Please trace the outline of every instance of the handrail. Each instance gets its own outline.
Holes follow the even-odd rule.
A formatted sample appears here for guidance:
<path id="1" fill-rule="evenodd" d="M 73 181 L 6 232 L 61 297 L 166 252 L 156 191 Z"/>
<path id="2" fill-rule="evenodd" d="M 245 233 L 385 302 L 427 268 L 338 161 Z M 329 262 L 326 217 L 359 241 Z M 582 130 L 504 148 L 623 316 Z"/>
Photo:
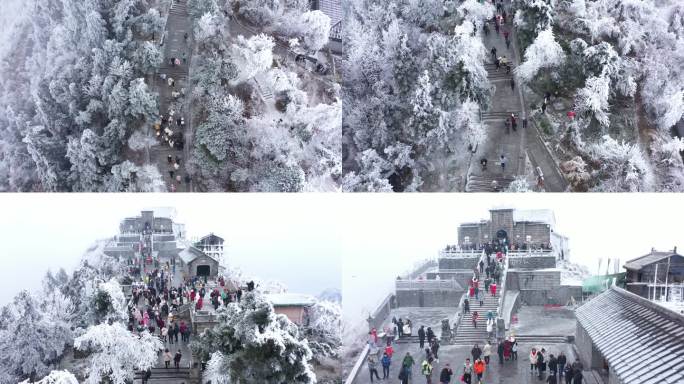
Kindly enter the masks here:
<path id="1" fill-rule="evenodd" d="M 497 313 L 497 317 L 503 318 L 503 307 L 505 299 L 506 291 L 506 277 L 509 266 L 509 257 L 506 253 L 504 260 L 504 266 L 501 277 L 500 288 L 498 286 L 497 288 L 500 292 L 500 297 L 499 297 Z"/>
<path id="2" fill-rule="evenodd" d="M 345 381 L 345 384 L 352 384 L 354 380 L 358 374 L 369 352 L 370 348 L 367 342 L 364 348 L 361 352 L 357 360 L 350 373 Z"/>

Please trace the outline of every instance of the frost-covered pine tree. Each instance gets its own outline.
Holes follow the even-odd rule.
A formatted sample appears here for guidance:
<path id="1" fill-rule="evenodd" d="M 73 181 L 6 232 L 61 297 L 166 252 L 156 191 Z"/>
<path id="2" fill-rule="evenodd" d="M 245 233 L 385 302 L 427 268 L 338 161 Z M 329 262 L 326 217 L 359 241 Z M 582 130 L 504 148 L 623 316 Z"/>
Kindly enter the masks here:
<path id="1" fill-rule="evenodd" d="M 242 384 L 253 383 L 273 384 L 294 383 L 314 384 L 317 380 L 309 362 L 312 358 L 312 353 L 306 341 L 301 339 L 298 327 L 283 315 L 275 313 L 272 306 L 257 292 L 251 292 L 242 297 L 241 303 L 232 303 L 218 311 L 219 322 L 215 327 L 208 329 L 191 344 L 194 354 L 209 361 L 205 375 L 213 382 Z"/>
<path id="2" fill-rule="evenodd" d="M 537 75 L 540 70 L 547 68 L 557 67 L 561 65 L 565 59 L 565 55 L 562 48 L 554 38 L 552 29 L 550 27 L 539 33 L 532 44 L 525 50 L 524 61 L 520 66 L 515 69 L 515 73 L 519 80 L 523 82 L 529 82 Z"/>
<path id="3" fill-rule="evenodd" d="M 39 379 L 48 374 L 58 360 L 63 354 L 66 348 L 73 340 L 72 332 L 68 325 L 51 314 L 43 311 L 38 300 L 27 291 L 21 291 L 14 299 L 7 310 L 3 310 L 3 323 L 0 329 L 0 337 L 3 341 L 0 345 L 0 374 L 0 378 L 5 377 L 14 378 L 9 382 L 16 382 L 27 379 Z"/>
<path id="4" fill-rule="evenodd" d="M 112 384 L 124 384 L 133 380 L 135 370 L 145 370 L 153 366 L 157 361 L 157 352 L 162 349 L 163 345 L 160 339 L 146 331 L 139 336 L 135 335 L 127 330 L 121 323 L 116 322 L 112 324 L 101 324 L 89 327 L 84 334 L 74 340 L 74 347 L 81 351 L 89 353 L 89 365 L 86 382 L 90 384 L 99 384 L 107 378 Z"/>
<path id="5" fill-rule="evenodd" d="M 244 82 L 265 71 L 272 66 L 273 58 L 272 51 L 275 45 L 273 39 L 269 36 L 263 34 L 259 34 L 246 39 L 240 34 L 230 48 L 230 53 L 234 64 L 238 71 L 238 77 L 232 81 L 235 85 Z"/>
<path id="6" fill-rule="evenodd" d="M 306 336 L 313 354 L 314 360 L 318 360 L 324 357 L 332 357 L 337 356 L 342 343 L 341 339 L 342 335 L 342 313 L 340 304 L 325 300 L 318 300 L 311 308 L 309 312 L 309 326 L 300 330 Z"/>

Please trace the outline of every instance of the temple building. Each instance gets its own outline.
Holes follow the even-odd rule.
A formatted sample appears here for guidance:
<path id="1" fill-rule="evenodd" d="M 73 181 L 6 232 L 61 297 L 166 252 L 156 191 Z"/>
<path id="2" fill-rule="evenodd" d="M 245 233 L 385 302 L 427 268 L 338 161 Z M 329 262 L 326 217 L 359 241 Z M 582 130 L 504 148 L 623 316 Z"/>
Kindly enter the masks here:
<path id="1" fill-rule="evenodd" d="M 675 384 L 684 383 L 684 316 L 623 289 L 613 286 L 576 309 L 577 327 L 575 343 L 585 370 L 597 370 L 607 384 Z"/>

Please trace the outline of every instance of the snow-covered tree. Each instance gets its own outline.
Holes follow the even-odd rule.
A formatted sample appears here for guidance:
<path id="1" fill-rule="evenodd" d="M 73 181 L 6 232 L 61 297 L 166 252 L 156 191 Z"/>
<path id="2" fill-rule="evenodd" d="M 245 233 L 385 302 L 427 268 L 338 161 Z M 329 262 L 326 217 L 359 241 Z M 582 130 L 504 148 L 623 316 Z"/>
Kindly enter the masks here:
<path id="1" fill-rule="evenodd" d="M 315 360 L 322 357 L 337 356 L 342 343 L 341 339 L 342 321 L 342 312 L 340 304 L 328 301 L 317 300 L 315 304 L 309 309 L 309 323 L 307 329 L 299 330 L 305 333 Z"/>
<path id="2" fill-rule="evenodd" d="M 321 11 L 317 10 L 303 13 L 300 17 L 300 23 L 302 27 L 302 39 L 305 47 L 312 51 L 317 51 L 323 48 L 328 42 L 331 26 L 330 18 L 324 13 Z"/>
<path id="3" fill-rule="evenodd" d="M 300 340 L 298 327 L 282 315 L 275 313 L 272 306 L 259 293 L 251 292 L 244 295 L 240 303 L 232 303 L 218 311 L 219 322 L 215 327 L 206 330 L 191 346 L 194 354 L 209 361 L 207 376 L 213 382 L 232 382 L 247 383 L 256 382 L 268 384 L 295 383 L 305 383 L 312 384 L 317 381 L 309 362 L 313 356 L 306 340 Z"/>
<path id="4" fill-rule="evenodd" d="M 598 177 L 601 181 L 596 189 L 597 191 L 618 192 L 645 192 L 652 191 L 654 184 L 654 176 L 643 154 L 637 145 L 622 143 L 606 135 L 600 143 L 589 146 L 589 153 L 600 165 Z"/>
<path id="5" fill-rule="evenodd" d="M 38 381 L 31 382 L 34 384 L 79 384 L 77 379 L 73 374 L 66 370 L 60 371 L 52 371 L 49 375 Z M 29 379 L 20 383 L 21 384 L 30 384 Z"/>
<path id="6" fill-rule="evenodd" d="M 112 167 L 111 174 L 107 180 L 107 191 L 132 192 L 159 192 L 166 191 L 165 183 L 161 174 L 156 166 L 152 165 L 146 165 L 139 167 L 129 161 L 125 161 Z"/>
<path id="7" fill-rule="evenodd" d="M 523 82 L 528 82 L 534 78 L 541 69 L 556 67 L 563 63 L 565 56 L 562 48 L 555 39 L 551 28 L 547 28 L 539 33 L 532 44 L 525 49 L 524 62 L 515 69 L 515 73 L 519 80 Z"/>
<path id="8" fill-rule="evenodd" d="M 0 334 L 1 343 L 0 348 L 0 377 L 10 377 L 16 382 L 26 379 L 38 379 L 47 375 L 64 352 L 66 348 L 73 340 L 72 332 L 68 325 L 51 314 L 42 311 L 39 301 L 27 291 L 22 291 L 14 299 L 7 309 Z"/>
<path id="9" fill-rule="evenodd" d="M 389 162 L 378 155 L 376 151 L 372 149 L 368 149 L 362 153 L 359 160 L 362 167 L 358 174 L 352 171 L 346 174 L 343 181 L 343 190 L 349 192 L 391 192 L 392 188 L 386 176 L 392 166 Z"/>
<path id="10" fill-rule="evenodd" d="M 127 301 L 117 280 L 114 278 L 106 282 L 101 282 L 98 287 L 91 300 L 96 323 L 116 321 L 123 321 L 127 319 Z"/>
<path id="11" fill-rule="evenodd" d="M 89 365 L 86 383 L 98 384 L 107 379 L 114 384 L 124 384 L 133 380 L 135 370 L 145 370 L 153 366 L 157 361 L 157 352 L 162 349 L 163 345 L 159 338 L 145 331 L 140 336 L 136 336 L 119 323 L 102 324 L 89 327 L 83 335 L 75 339 L 74 344 L 75 348 L 81 351 L 89 353 Z"/>
<path id="12" fill-rule="evenodd" d="M 236 42 L 231 45 L 230 52 L 233 62 L 238 70 L 238 74 L 237 78 L 233 80 L 233 83 L 238 84 L 248 80 L 260 73 L 264 72 L 271 67 L 273 60 L 273 56 L 272 51 L 275 45 L 271 37 L 263 34 L 258 34 L 247 39 L 240 35 L 236 38 Z"/>
<path id="13" fill-rule="evenodd" d="M 576 95 L 575 102 L 577 112 L 581 114 L 592 116 L 604 127 L 609 126 L 609 107 L 610 81 L 606 76 L 599 77 L 591 77 L 587 79 L 585 87 L 579 90 Z"/>

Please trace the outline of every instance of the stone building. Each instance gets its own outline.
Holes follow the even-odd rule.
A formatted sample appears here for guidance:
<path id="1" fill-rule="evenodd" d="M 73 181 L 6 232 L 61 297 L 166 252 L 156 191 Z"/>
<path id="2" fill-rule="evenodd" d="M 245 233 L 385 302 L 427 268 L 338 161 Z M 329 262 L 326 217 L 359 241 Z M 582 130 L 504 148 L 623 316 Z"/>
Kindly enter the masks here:
<path id="1" fill-rule="evenodd" d="M 681 291 L 684 284 L 684 256 L 678 254 L 675 246 L 674 250 L 663 252 L 652 249 L 650 253 L 640 257 L 627 261 L 624 266 L 626 270 L 626 289 L 631 292 L 646 298 L 652 297 L 661 298 L 665 298 L 666 292 L 665 286 L 667 282 L 667 299 L 670 300 L 676 295 L 681 301 L 682 297 Z"/>
<path id="2" fill-rule="evenodd" d="M 179 252 L 179 256 L 182 263 L 183 270 L 187 277 L 210 277 L 212 278 L 217 276 L 219 272 L 219 261 L 203 252 L 199 249 L 193 246 L 189 246 Z"/>
<path id="3" fill-rule="evenodd" d="M 276 294 L 267 294 L 266 298 L 273 306 L 276 313 L 285 315 L 289 320 L 298 325 L 308 326 L 309 322 L 310 309 L 315 303 L 315 299 L 311 296 L 303 294 L 287 293 L 280 293 Z"/>
<path id="4" fill-rule="evenodd" d="M 594 370 L 599 372 L 607 384 L 677 384 L 684 383 L 684 317 L 661 306 L 623 289 L 613 286 L 576 309 L 577 327 L 575 342 L 578 353 L 585 370 Z"/>
<path id="5" fill-rule="evenodd" d="M 223 261 L 224 253 L 224 240 L 222 237 L 218 236 L 213 233 L 209 233 L 211 234 L 205 236 L 194 242 L 194 247 L 205 253 L 207 255 L 221 262 Z"/>
<path id="6" fill-rule="evenodd" d="M 461 224 L 458 229 L 458 241 L 461 247 L 477 246 L 481 244 L 490 243 L 497 241 L 505 241 L 510 245 L 514 245 L 519 248 L 524 247 L 529 248 L 550 247 L 556 250 L 556 255 L 559 260 L 565 260 L 569 258 L 568 238 L 555 232 L 555 216 L 553 211 L 544 209 L 536 210 L 522 210 L 510 208 L 495 208 L 490 211 L 490 219 Z"/>
<path id="7" fill-rule="evenodd" d="M 175 210 L 171 208 L 156 208 L 141 211 L 140 215 L 123 219 L 119 226 L 119 232 L 105 249 L 105 253 L 112 256 L 131 258 L 137 253 L 141 253 L 146 259 L 175 259 L 178 253 L 178 242 L 183 240 L 185 233 L 185 225 L 174 222 Z"/>

